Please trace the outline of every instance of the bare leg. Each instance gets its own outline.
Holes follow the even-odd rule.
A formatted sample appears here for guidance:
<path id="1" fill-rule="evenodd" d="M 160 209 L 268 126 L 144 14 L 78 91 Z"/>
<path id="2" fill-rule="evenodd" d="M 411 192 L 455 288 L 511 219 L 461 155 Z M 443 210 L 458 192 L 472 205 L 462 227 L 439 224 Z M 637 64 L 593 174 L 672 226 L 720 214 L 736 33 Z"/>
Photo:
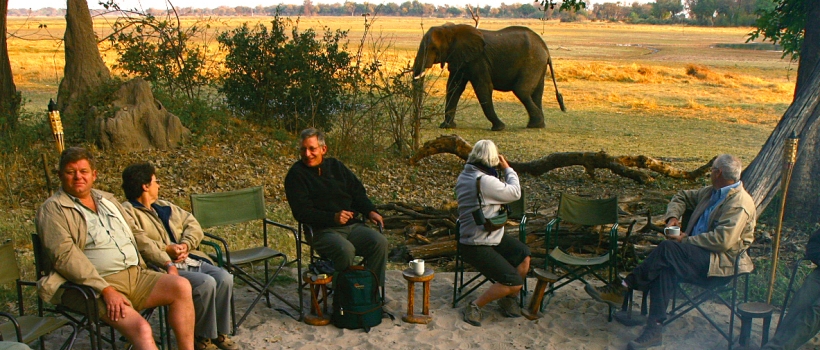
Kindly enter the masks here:
<path id="1" fill-rule="evenodd" d="M 180 350 L 193 350 L 194 342 L 194 308 L 192 298 L 192 291 L 190 283 L 183 277 L 172 275 L 163 275 L 157 283 L 146 301 L 145 307 L 148 308 L 165 305 L 169 305 L 169 318 L 170 326 L 174 331 L 177 341 L 177 348 Z"/>
<path id="2" fill-rule="evenodd" d="M 109 319 L 107 314 L 103 316 L 103 320 L 112 326 L 128 340 L 133 345 L 135 350 L 153 350 L 158 349 L 153 338 L 151 326 L 136 310 L 129 306 L 126 306 L 122 308 L 124 316 L 116 321 Z"/>
<path id="3" fill-rule="evenodd" d="M 482 307 L 491 302 L 509 295 L 518 293 L 522 289 L 523 285 L 513 286 L 509 286 L 499 283 L 495 283 L 486 291 L 474 301 L 478 307 Z"/>

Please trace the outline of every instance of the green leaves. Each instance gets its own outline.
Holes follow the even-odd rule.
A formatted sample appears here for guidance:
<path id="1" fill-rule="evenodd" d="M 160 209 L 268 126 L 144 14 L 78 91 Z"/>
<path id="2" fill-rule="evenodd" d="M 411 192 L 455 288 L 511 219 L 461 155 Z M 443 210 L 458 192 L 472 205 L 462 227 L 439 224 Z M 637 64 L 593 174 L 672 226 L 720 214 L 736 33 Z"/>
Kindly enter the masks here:
<path id="1" fill-rule="evenodd" d="M 790 55 L 792 60 L 797 61 L 804 36 L 804 30 L 806 26 L 808 9 L 806 9 L 806 0 L 777 0 L 771 3 L 775 6 L 764 7 L 756 12 L 760 16 L 755 25 L 757 29 L 750 33 L 747 42 L 753 41 L 761 37 L 763 41 L 768 40 L 783 47 L 783 57 Z"/>

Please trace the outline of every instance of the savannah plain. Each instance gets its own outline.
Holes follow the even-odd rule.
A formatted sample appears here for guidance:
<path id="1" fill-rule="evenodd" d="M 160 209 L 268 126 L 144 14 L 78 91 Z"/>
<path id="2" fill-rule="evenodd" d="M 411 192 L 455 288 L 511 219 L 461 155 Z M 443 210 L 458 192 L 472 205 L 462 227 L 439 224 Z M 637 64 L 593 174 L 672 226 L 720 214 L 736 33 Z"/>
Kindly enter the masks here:
<path id="1" fill-rule="evenodd" d="M 604 151 L 611 155 L 643 155 L 661 159 L 687 171 L 699 167 L 721 152 L 738 155 L 746 165 L 753 159 L 791 102 L 797 66 L 775 51 L 755 50 L 744 43 L 751 28 L 722 28 L 634 25 L 618 23 L 562 23 L 555 21 L 481 19 L 481 29 L 498 29 L 512 25 L 528 26 L 543 37 L 553 57 L 557 83 L 569 110 L 562 114 L 555 100 L 553 86 L 548 80 L 543 97 L 546 129 L 526 129 L 526 110 L 511 93 L 494 92 L 495 109 L 508 128 L 501 132 L 492 132 L 469 85 L 462 97 L 456 117 L 458 129 L 438 129 L 444 112 L 422 122 L 422 142 L 453 132 L 472 143 L 481 139 L 494 139 L 502 153 L 514 161 L 531 161 L 555 152 Z M 295 225 L 284 195 L 283 180 L 289 166 L 298 159 L 296 136 L 261 127 L 226 114 L 218 126 L 196 134 L 177 150 L 106 154 L 96 149 L 100 174 L 96 187 L 122 196 L 119 173 L 132 162 L 149 160 L 157 164 L 162 196 L 188 209 L 190 194 L 237 189 L 257 185 L 265 186 L 269 218 Z M 48 197 L 41 153 L 53 168 L 59 159 L 46 126 L 0 158 L 0 239 L 14 239 L 27 279 L 32 279 L 30 233 L 35 231 L 33 220 L 36 209 Z M 23 123 L 44 123 L 48 98 L 55 98 L 64 63 L 62 38 L 64 18 L 9 18 L 9 51 L 15 83 L 26 101 Z M 662 213 L 669 198 L 679 189 L 699 187 L 708 182 L 707 177 L 694 182 L 669 179 L 654 173 L 655 181 L 642 185 L 600 169 L 592 179 L 580 167 L 566 167 L 537 177 L 521 176 L 530 212 L 552 217 L 561 191 L 602 196 L 620 195 L 631 213 L 650 210 L 654 216 Z M 435 155 L 411 167 L 405 157 L 392 155 L 386 148 L 382 154 L 371 154 L 369 163 L 348 162 L 362 180 L 376 204 L 396 201 L 435 207 L 452 198 L 452 188 L 464 161 L 450 154 Z M 380 52 L 386 72 L 392 74 L 411 64 L 426 28 L 447 22 L 444 18 L 373 18 L 372 33 L 391 44 Z M 362 17 L 301 17 L 300 29 L 326 27 L 350 30 L 348 50 L 355 52 L 365 27 Z M 429 103 L 442 107 L 447 72 L 436 66 L 428 73 Z M 219 25 L 211 28 L 215 34 L 246 22 L 270 24 L 270 17 L 219 18 Z M 279 249 L 292 256 L 294 240 L 283 233 L 274 240 Z M 101 38 L 110 30 L 106 19 L 95 18 L 95 28 Z M 334 139 L 346 130 L 333 129 L 329 134 L 329 154 L 334 157 Z M 230 241 L 240 246 L 250 244 L 247 236 L 233 236 Z M 116 56 L 100 44 L 107 63 L 113 64 Z M 403 244 L 403 237 L 390 237 L 393 245 Z M 472 20 L 461 18 L 448 21 L 471 24 Z M 207 41 L 216 56 L 216 39 Z M 52 188 L 56 188 L 57 178 L 51 171 Z M 365 44 L 364 55 L 375 55 Z M 772 230 L 765 223 L 758 230 Z"/>

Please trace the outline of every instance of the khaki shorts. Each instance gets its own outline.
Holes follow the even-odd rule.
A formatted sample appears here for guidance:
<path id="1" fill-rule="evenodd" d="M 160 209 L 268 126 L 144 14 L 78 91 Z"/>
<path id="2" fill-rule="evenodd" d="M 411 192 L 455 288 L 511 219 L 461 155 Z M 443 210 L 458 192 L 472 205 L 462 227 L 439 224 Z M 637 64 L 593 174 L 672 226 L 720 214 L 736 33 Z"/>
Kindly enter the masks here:
<path id="1" fill-rule="evenodd" d="M 133 308 L 138 311 L 145 309 L 144 305 L 158 281 L 165 274 L 158 272 L 144 269 L 138 266 L 132 266 L 125 270 L 103 277 L 109 284 L 122 294 L 130 301 Z M 67 290 L 63 295 L 61 304 L 70 308 L 76 311 L 83 312 L 83 303 L 79 293 L 71 293 Z M 106 308 L 105 303 L 100 296 L 97 300 L 97 306 L 99 313 L 99 317 L 106 315 Z"/>

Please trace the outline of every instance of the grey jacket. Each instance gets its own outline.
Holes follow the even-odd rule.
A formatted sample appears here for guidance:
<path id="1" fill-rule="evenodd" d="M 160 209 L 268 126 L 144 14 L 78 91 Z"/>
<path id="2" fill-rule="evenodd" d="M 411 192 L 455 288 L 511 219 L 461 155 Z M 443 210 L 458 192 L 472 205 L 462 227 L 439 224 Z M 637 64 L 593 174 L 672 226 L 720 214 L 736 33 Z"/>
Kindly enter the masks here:
<path id="1" fill-rule="evenodd" d="M 505 181 L 483 172 L 477 167 L 467 163 L 456 181 L 455 192 L 457 197 L 460 227 L 460 243 L 468 245 L 496 245 L 500 243 L 504 233 L 504 228 L 489 232 L 485 230 L 483 226 L 476 225 L 471 213 L 479 207 L 476 185 L 476 178 L 481 175 L 481 192 L 484 205 L 482 212 L 486 218 L 496 216 L 502 205 L 513 202 L 519 199 L 521 195 L 519 180 L 516 172 L 511 168 L 504 170 Z"/>
<path id="2" fill-rule="evenodd" d="M 734 259 L 740 251 L 749 247 L 754 240 L 754 231 L 756 223 L 756 208 L 753 200 L 741 184 L 727 193 L 726 197 L 711 213 L 708 219 L 708 230 L 696 236 L 687 236 L 681 242 L 695 245 L 711 251 L 708 277 L 720 277 L 731 276 L 734 272 Z M 674 196 L 668 205 L 664 220 L 674 217 L 680 219 L 687 209 L 694 210 L 687 224 L 685 232 L 690 235 L 696 223 L 707 207 L 714 187 L 709 186 L 696 190 L 685 190 L 678 193 Z M 753 271 L 754 267 L 750 257 L 746 253 L 739 262 L 739 272 L 743 273 Z"/>
<path id="3" fill-rule="evenodd" d="M 59 287 L 67 281 L 92 287 L 98 294 L 109 285 L 98 273 L 96 269 L 83 252 L 88 235 L 86 220 L 82 212 L 76 209 L 75 204 L 69 195 L 60 189 L 43 203 L 37 211 L 35 223 L 36 229 L 52 267 L 50 274 L 41 278 L 38 282 L 38 291 L 42 299 L 53 304 L 59 303 L 62 292 Z M 130 228 L 133 242 L 135 247 L 139 247 L 137 241 L 133 236 L 143 235 L 143 231 L 137 228 L 130 216 L 126 214 L 120 204 L 111 193 L 92 189 L 92 194 L 96 199 L 105 198 L 114 205 Z M 165 254 L 166 262 L 171 259 L 163 252 L 151 251 L 158 256 Z M 140 256 L 140 265 L 145 267 L 144 262 Z"/>

